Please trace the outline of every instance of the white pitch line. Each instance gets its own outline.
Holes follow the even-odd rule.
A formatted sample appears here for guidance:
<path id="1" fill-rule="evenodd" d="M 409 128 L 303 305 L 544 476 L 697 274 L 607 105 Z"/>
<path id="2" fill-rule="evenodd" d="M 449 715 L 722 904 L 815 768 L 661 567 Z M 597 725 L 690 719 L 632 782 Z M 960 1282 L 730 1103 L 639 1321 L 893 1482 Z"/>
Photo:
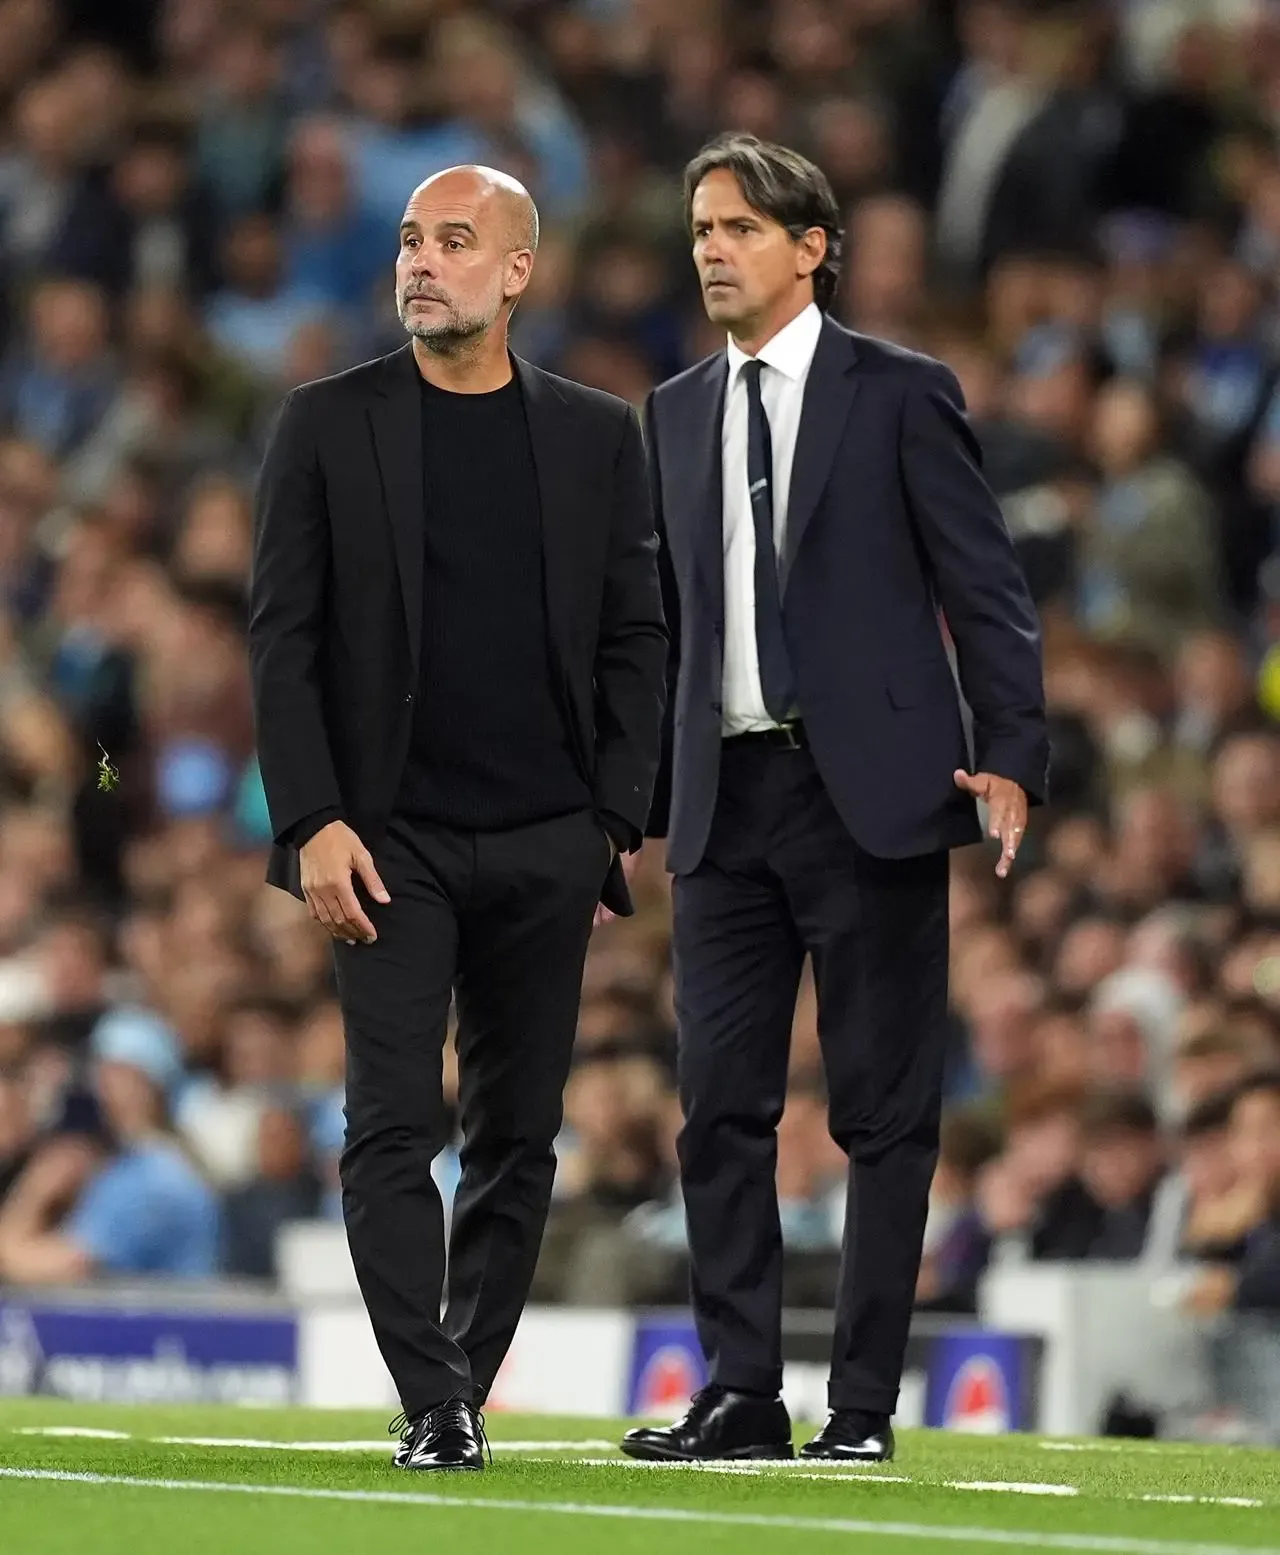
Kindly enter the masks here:
<path id="1" fill-rule="evenodd" d="M 1059 1484 L 1012 1482 L 943 1482 L 945 1488 L 964 1491 L 997 1492 L 1041 1496 L 1075 1497 L 1081 1493 L 1077 1487 Z"/>
<path id="2" fill-rule="evenodd" d="M 87 1438 L 118 1441 L 131 1440 L 131 1433 L 112 1430 L 87 1428 L 72 1426 L 39 1427 L 15 1428 L 15 1434 L 27 1436 L 40 1436 L 74 1438 Z"/>
<path id="3" fill-rule="evenodd" d="M 1100 1453 L 1134 1455 L 1142 1454 L 1166 1457 L 1181 1456 L 1199 1456 L 1203 1451 L 1203 1445 L 1183 1442 L 1169 1443 L 1153 1443 L 1145 1441 L 1106 1441 L 1084 1442 L 1041 1440 L 1037 1444 L 1041 1450 L 1068 1453 Z M 1234 1447 L 1238 1444 L 1215 1444 L 1220 1449 Z"/>
<path id="4" fill-rule="evenodd" d="M 295 1499 L 416 1506 L 433 1509 L 528 1513 L 711 1526 L 725 1526 L 928 1541 L 1084 1552 L 1088 1555 L 1280 1555 L 1280 1549 L 1216 1544 L 1196 1544 L 1119 1537 L 845 1519 L 828 1519 L 670 1508 L 472 1498 L 407 1493 L 144 1478 L 0 1467 L 0 1479 L 221 1494 L 260 1495 Z"/>
<path id="5" fill-rule="evenodd" d="M 741 1462 L 718 1460 L 644 1460 L 621 1456 L 610 1458 L 563 1459 L 559 1458 L 530 1461 L 552 1463 L 562 1466 L 620 1468 L 649 1471 L 696 1472 L 756 1476 L 781 1473 L 787 1478 L 809 1478 L 845 1481 L 856 1479 L 873 1480 L 877 1483 L 913 1483 L 909 1478 L 880 1475 L 850 1466 L 833 1466 L 829 1472 L 814 1472 L 806 1460 L 788 1459 L 756 1460 Z M 809 1473 L 795 1472 L 804 1468 L 810 1469 Z"/>
<path id="6" fill-rule="evenodd" d="M 1257 1499 L 1238 1497 L 1210 1497 L 1188 1494 L 1145 1494 L 1135 1498 L 1142 1501 L 1175 1504 L 1195 1504 L 1255 1509 L 1263 1507 L 1266 1503 Z"/>

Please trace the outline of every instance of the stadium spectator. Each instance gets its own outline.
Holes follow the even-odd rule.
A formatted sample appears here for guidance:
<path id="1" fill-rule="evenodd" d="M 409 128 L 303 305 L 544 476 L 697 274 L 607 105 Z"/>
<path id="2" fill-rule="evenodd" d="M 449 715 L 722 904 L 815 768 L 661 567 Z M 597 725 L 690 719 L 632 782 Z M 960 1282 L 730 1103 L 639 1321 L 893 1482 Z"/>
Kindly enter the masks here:
<path id="1" fill-rule="evenodd" d="M 205 319 L 213 343 L 268 383 L 285 383 L 290 346 L 298 332 L 323 311 L 321 298 L 304 289 L 286 289 L 277 223 L 268 214 L 252 211 L 237 218 L 228 230 L 222 257 L 226 285 L 209 299 Z"/>
<path id="2" fill-rule="evenodd" d="M 255 1129 L 253 1169 L 248 1179 L 228 1193 L 223 1206 L 221 1268 L 227 1274 L 267 1280 L 276 1277 L 276 1241 L 282 1227 L 292 1222 L 316 1217 L 320 1202 L 320 1184 L 310 1161 L 308 1137 L 304 1119 L 293 1108 L 277 1103 L 262 1110 Z"/>
<path id="3" fill-rule="evenodd" d="M 13 344 L 0 370 L 0 413 L 17 436 L 29 439 L 51 456 L 64 456 L 83 444 L 106 412 L 115 390 L 116 368 L 109 347 L 109 316 L 102 292 L 91 283 L 66 279 L 42 279 L 33 288 L 28 309 L 26 338 Z"/>
<path id="4" fill-rule="evenodd" d="M 294 1066 L 292 1012 L 277 1002 L 244 999 L 224 1011 L 213 1049 L 214 1068 L 187 1083 L 175 1110 L 176 1131 L 209 1180 L 221 1189 L 238 1188 L 250 1180 L 259 1166 L 260 1129 L 277 1091 L 291 1080 Z"/>
<path id="5" fill-rule="evenodd" d="M 1203 1270 L 1186 1298 L 1188 1309 L 1204 1317 L 1231 1307 L 1238 1311 L 1280 1315 L 1280 1070 L 1255 1071 L 1235 1092 L 1230 1119 L 1230 1148 L 1234 1166 L 1251 1206 L 1242 1252 L 1236 1264 L 1218 1263 Z"/>
<path id="6" fill-rule="evenodd" d="M 954 1110 L 943 1122 L 938 1166 L 932 1186 L 916 1305 L 923 1311 L 976 1313 L 978 1280 L 986 1264 L 990 1240 L 976 1201 L 978 1175 L 999 1154 L 1001 1142 L 998 1124 L 980 1112 Z"/>
<path id="7" fill-rule="evenodd" d="M 121 1008 L 106 1016 L 94 1030 L 92 1044 L 94 1093 L 102 1121 L 96 1136 L 62 1133 L 44 1142 L 16 1183 L 0 1216 L 0 1276 L 17 1283 L 74 1283 L 95 1272 L 199 1277 L 211 1275 L 217 1267 L 218 1210 L 214 1195 L 183 1156 L 167 1130 L 166 1095 L 181 1079 L 180 1055 L 172 1033 L 146 1012 Z"/>
<path id="8" fill-rule="evenodd" d="M 200 298 L 214 285 L 217 264 L 216 213 L 212 198 L 193 170 L 189 134 L 181 121 L 159 118 L 138 121 L 109 171 L 87 182 L 68 212 L 57 258 L 65 272 L 99 284 L 115 299 L 146 286 L 164 287 Z"/>
<path id="9" fill-rule="evenodd" d="M 1216 560 L 1206 498 L 1185 468 L 1161 451 L 1163 444 L 1153 392 L 1136 380 L 1116 380 L 1103 387 L 1096 399 L 1092 432 L 1093 452 L 1104 479 L 1081 551 L 1082 618 L 1092 632 L 1104 638 L 1121 635 L 1171 657 L 1188 635 L 1213 623 L 1221 593 L 1215 577 Z"/>
<path id="10" fill-rule="evenodd" d="M 1087 1254 L 1093 1260 L 1124 1261 L 1140 1257 L 1146 1244 L 1156 1194 L 1165 1169 L 1164 1148 L 1155 1111 L 1142 1092 L 1106 1091 L 1092 1095 L 1085 1109 L 1082 1124 L 1083 1143 L 1080 1176 L 1085 1189 L 1101 1211 L 1101 1223 Z"/>
<path id="11" fill-rule="evenodd" d="M 285 291 L 316 299 L 323 309 L 359 314 L 371 304 L 377 279 L 391 284 L 386 244 L 387 231 L 359 202 L 348 150 L 338 121 L 316 118 L 301 122 L 291 135 L 282 240 Z"/>
<path id="12" fill-rule="evenodd" d="M 1005 1239 L 1005 1254 L 1041 1260 L 1087 1257 L 1101 1226 L 1101 1211 L 1079 1178 L 1082 1161 L 1081 1092 L 1074 1087 L 1041 1085 L 1027 1091 L 1010 1107 L 1005 1151 L 982 1170 L 978 1185 L 978 1206 L 989 1235 Z"/>
<path id="13" fill-rule="evenodd" d="M 1235 1264 L 1243 1253 L 1245 1238 L 1256 1218 L 1256 1199 L 1247 1184 L 1243 1184 L 1231 1149 L 1230 1124 L 1236 1094 L 1231 1089 L 1209 1096 L 1188 1113 L 1180 1132 L 1180 1175 L 1185 1201 L 1175 1251 L 1185 1258 Z"/>

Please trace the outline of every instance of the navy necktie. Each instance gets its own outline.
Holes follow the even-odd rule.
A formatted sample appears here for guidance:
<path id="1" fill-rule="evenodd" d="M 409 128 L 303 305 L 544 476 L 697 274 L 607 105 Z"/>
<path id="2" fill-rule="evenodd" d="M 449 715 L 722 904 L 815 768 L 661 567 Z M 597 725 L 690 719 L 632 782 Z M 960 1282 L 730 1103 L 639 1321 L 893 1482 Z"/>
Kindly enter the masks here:
<path id="1" fill-rule="evenodd" d="M 748 392 L 748 481 L 756 542 L 754 575 L 756 636 L 760 677 L 765 706 L 771 718 L 781 724 L 789 718 L 795 701 L 793 678 L 783 628 L 777 555 L 774 540 L 773 469 L 771 433 L 762 402 L 760 383 L 762 364 L 754 359 L 742 368 Z"/>

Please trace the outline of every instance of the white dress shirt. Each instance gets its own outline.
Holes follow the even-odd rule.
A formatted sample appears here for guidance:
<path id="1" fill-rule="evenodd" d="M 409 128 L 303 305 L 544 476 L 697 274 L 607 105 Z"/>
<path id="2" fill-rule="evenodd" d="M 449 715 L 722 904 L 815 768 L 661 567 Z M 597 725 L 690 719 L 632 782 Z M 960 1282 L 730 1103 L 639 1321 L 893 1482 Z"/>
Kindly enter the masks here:
<path id="1" fill-rule="evenodd" d="M 748 484 L 748 392 L 741 370 L 751 359 L 730 338 L 727 349 L 728 372 L 722 430 L 723 528 L 725 581 L 725 626 L 721 730 L 726 737 L 775 727 L 765 707 L 759 672 L 755 617 L 755 532 Z M 762 404 L 770 426 L 773 459 L 772 480 L 774 539 L 778 555 L 783 554 L 791 476 L 806 381 L 822 329 L 822 313 L 812 303 L 762 347 L 755 358 L 763 364 L 760 380 Z"/>

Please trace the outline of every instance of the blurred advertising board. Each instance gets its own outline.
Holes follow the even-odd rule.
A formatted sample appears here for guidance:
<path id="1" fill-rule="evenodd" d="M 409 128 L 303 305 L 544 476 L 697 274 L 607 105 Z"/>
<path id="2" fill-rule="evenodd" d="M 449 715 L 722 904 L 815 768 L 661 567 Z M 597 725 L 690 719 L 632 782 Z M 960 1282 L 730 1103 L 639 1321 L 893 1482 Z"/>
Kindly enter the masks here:
<path id="1" fill-rule="evenodd" d="M 10 1294 L 0 1297 L 0 1396 L 47 1395 L 78 1402 L 280 1404 L 296 1402 L 298 1391 L 297 1344 L 298 1322 L 293 1313 L 268 1310 L 227 1311 L 190 1304 L 142 1303 L 121 1296 L 118 1302 Z"/>

